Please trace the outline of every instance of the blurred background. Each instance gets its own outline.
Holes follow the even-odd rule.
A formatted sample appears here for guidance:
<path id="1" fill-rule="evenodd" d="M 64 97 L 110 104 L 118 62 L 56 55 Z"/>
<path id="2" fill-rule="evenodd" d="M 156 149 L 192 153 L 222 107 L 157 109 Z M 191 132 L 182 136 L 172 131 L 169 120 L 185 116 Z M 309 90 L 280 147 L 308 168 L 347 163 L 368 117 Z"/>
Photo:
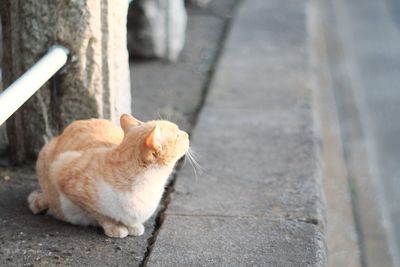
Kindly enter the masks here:
<path id="1" fill-rule="evenodd" d="M 398 117 L 400 113 L 400 69 L 399 0 L 383 1 L 328 1 L 320 6 L 324 23 L 327 57 L 331 75 L 333 96 L 337 111 L 346 170 L 352 195 L 353 210 L 362 254 L 362 261 L 365 266 L 399 266 L 400 224 L 400 210 L 398 204 L 400 200 L 400 143 L 398 139 L 400 135 L 400 123 Z"/>

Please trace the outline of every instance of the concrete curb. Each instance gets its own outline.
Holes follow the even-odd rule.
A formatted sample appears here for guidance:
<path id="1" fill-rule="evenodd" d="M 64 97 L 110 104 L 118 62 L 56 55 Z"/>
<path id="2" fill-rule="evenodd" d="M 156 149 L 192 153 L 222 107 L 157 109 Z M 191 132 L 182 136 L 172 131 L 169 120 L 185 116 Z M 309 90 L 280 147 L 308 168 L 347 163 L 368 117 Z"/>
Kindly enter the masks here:
<path id="1" fill-rule="evenodd" d="M 196 177 L 190 167 L 183 168 L 178 177 L 166 215 L 148 262 L 148 266 L 177 266 L 200 265 L 235 266 L 251 264 L 269 266 L 325 266 L 326 254 L 324 242 L 324 203 L 321 184 L 321 171 L 318 142 L 315 131 L 312 107 L 312 93 L 308 86 L 308 67 L 306 15 L 305 2 L 293 1 L 286 3 L 279 1 L 248 0 L 243 3 L 236 17 L 205 104 L 192 138 L 193 149 L 199 154 L 204 171 Z"/>
<path id="2" fill-rule="evenodd" d="M 358 236 L 355 223 L 350 190 L 350 183 L 345 162 L 340 129 L 336 107 L 332 77 L 330 71 L 325 32 L 327 15 L 324 14 L 321 1 L 311 1 L 308 7 L 309 27 L 310 61 L 311 65 L 310 74 L 310 79 L 314 94 L 314 108 L 316 117 L 315 121 L 320 123 L 318 125 L 322 143 L 321 154 L 323 170 L 324 184 L 323 182 L 326 202 L 326 218 L 327 222 L 326 233 L 326 240 L 329 258 L 328 265 L 333 267 L 340 266 L 356 267 L 361 266 L 361 259 Z"/>
<path id="3" fill-rule="evenodd" d="M 370 1 L 359 2 L 355 1 L 332 1 L 328 0 L 319 2 L 324 19 L 321 37 L 325 39 L 329 68 L 333 90 L 333 96 L 339 124 L 346 170 L 352 195 L 352 201 L 358 239 L 361 262 L 361 266 L 398 266 L 398 252 L 396 241 L 400 239 L 392 225 L 396 220 L 398 196 L 396 189 L 398 184 L 398 164 L 391 165 L 387 162 L 397 162 L 399 154 L 398 141 L 399 126 L 391 121 L 397 121 L 399 95 L 396 84 L 400 77 L 398 72 L 399 60 L 399 32 L 387 9 L 388 2 Z"/>

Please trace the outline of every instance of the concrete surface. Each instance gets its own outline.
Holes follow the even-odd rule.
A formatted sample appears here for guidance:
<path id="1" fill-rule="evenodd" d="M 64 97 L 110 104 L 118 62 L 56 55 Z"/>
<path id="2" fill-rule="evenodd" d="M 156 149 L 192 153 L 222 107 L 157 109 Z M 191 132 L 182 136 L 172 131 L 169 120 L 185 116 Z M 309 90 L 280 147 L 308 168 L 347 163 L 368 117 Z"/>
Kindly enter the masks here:
<path id="1" fill-rule="evenodd" d="M 286 220 L 279 220 L 275 221 L 260 217 L 247 217 L 199 216 L 195 217 L 179 216 L 167 216 L 162 229 L 158 237 L 155 250 L 148 265 L 153 266 L 323 266 L 323 260 L 325 256 L 321 250 L 315 248 L 323 247 L 324 238 L 320 231 L 312 224 Z"/>
<path id="2" fill-rule="evenodd" d="M 307 85 L 309 63 L 307 53 L 307 37 L 305 1 L 282 2 L 278 1 L 249 0 L 242 3 L 235 18 L 202 111 L 192 137 L 192 147 L 199 156 L 199 161 L 204 170 L 196 176 L 188 165 L 179 173 L 162 226 L 150 254 L 148 266 L 159 266 L 165 264 L 182 266 L 197 264 L 220 266 L 256 265 L 273 266 L 323 266 L 327 263 L 324 242 L 324 208 L 321 184 L 322 180 L 319 159 L 318 135 L 315 131 L 311 91 Z"/>
<path id="3" fill-rule="evenodd" d="M 397 228 L 400 223 L 400 208 L 398 204 L 400 200 L 400 184 L 399 180 L 400 168 L 398 161 L 400 157 L 400 143 L 398 138 L 400 134 L 400 123 L 398 123 L 398 114 L 400 114 L 400 94 L 398 88 L 400 81 L 400 31 L 385 2 L 368 1 L 364 6 L 364 12 L 357 11 L 357 3 L 338 3 L 335 7 L 337 11 L 354 26 L 346 29 L 339 23 L 340 34 L 344 41 L 344 50 L 350 62 L 350 71 L 357 101 L 361 111 L 361 120 L 365 133 L 370 166 L 382 200 L 380 208 L 383 212 L 384 223 L 390 243 L 391 252 L 395 266 L 400 266 L 400 233 Z"/>
<path id="4" fill-rule="evenodd" d="M 310 46 L 311 78 L 311 82 L 314 98 L 314 108 L 321 134 L 322 147 L 321 152 L 324 182 L 323 181 L 326 204 L 326 219 L 327 223 L 326 232 L 326 240 L 328 255 L 328 266 L 333 267 L 341 266 L 354 267 L 358 267 L 363 266 L 360 244 L 357 228 L 355 215 L 355 207 L 353 207 L 352 189 L 350 177 L 351 173 L 347 168 L 348 164 L 348 158 L 345 158 L 338 113 L 335 98 L 335 91 L 338 90 L 337 85 L 337 76 L 333 74 L 331 68 L 332 58 L 328 57 L 328 47 L 331 53 L 333 48 L 328 44 L 333 44 L 332 30 L 329 30 L 333 24 L 330 16 L 326 14 L 326 7 L 323 1 L 314 0 L 310 2 L 308 10 L 309 22 L 309 40 Z"/>
<path id="5" fill-rule="evenodd" d="M 396 227 L 400 223 L 399 192 L 400 188 L 398 160 L 400 156 L 400 148 L 398 140 L 400 133 L 400 125 L 397 118 L 399 113 L 400 94 L 398 88 L 400 73 L 400 32 L 397 24 L 399 13 L 391 1 L 326 1 L 331 12 L 329 26 L 325 28 L 328 35 L 328 50 L 330 57 L 337 106 L 344 147 L 344 152 L 349 176 L 352 182 L 356 218 L 359 235 L 363 264 L 370 266 L 400 266 L 399 255 L 400 233 Z"/>

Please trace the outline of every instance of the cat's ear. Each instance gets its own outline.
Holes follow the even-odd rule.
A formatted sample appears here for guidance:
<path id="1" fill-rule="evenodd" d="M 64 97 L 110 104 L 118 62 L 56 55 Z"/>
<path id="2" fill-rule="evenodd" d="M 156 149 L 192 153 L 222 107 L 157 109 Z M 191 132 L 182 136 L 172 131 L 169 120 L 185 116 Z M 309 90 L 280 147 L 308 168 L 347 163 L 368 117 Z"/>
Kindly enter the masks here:
<path id="1" fill-rule="evenodd" d="M 162 148 L 161 143 L 161 134 L 159 125 L 157 124 L 151 131 L 148 135 L 145 140 L 145 144 L 148 148 L 157 152 L 161 151 Z"/>
<path id="2" fill-rule="evenodd" d="M 121 127 L 125 133 L 127 132 L 130 126 L 136 126 L 141 124 L 142 122 L 138 120 L 132 116 L 128 114 L 122 114 L 120 118 L 120 123 Z"/>

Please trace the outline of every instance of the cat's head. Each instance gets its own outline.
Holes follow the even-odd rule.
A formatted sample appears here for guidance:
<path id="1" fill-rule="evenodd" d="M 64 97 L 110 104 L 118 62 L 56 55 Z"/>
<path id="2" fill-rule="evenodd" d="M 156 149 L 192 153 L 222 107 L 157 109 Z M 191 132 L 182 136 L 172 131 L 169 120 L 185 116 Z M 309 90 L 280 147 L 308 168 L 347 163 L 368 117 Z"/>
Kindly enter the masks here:
<path id="1" fill-rule="evenodd" d="M 124 143 L 129 146 L 131 144 L 135 146 L 139 153 L 138 153 L 144 162 L 151 163 L 155 163 L 167 165 L 175 164 L 189 149 L 189 137 L 187 133 L 179 129 L 177 125 L 169 121 L 163 120 L 155 120 L 146 122 L 142 122 L 127 114 L 123 114 L 120 118 L 120 123 L 125 135 L 123 144 Z"/>

